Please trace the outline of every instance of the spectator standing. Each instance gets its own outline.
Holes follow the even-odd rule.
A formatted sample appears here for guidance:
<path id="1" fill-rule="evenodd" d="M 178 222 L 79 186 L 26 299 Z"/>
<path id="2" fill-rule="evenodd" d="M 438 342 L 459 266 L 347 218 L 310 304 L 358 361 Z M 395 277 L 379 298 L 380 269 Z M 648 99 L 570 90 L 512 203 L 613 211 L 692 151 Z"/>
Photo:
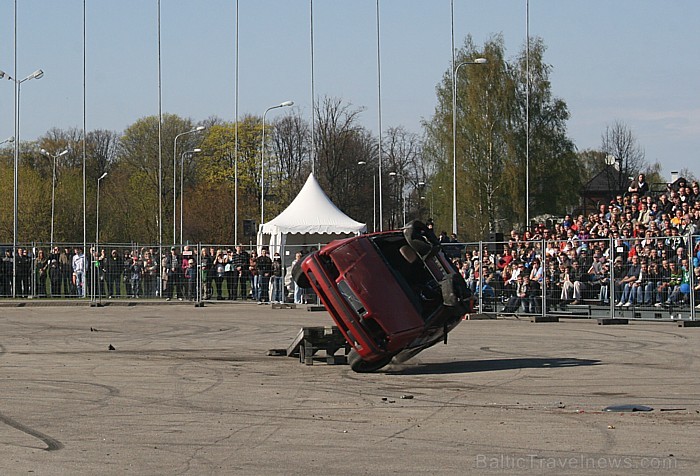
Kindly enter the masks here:
<path id="1" fill-rule="evenodd" d="M 77 297 L 85 297 L 85 257 L 82 248 L 76 248 L 72 260 L 73 281 Z"/>
<path id="2" fill-rule="evenodd" d="M 16 259 L 16 283 L 17 289 L 16 296 L 26 298 L 31 294 L 30 283 L 30 276 L 32 263 L 25 248 L 18 248 Z"/>
<path id="3" fill-rule="evenodd" d="M 61 292 L 63 297 L 73 296 L 77 294 L 75 288 L 73 281 L 73 275 L 72 260 L 73 254 L 68 247 L 63 249 L 59 256 L 59 268 L 61 284 Z"/>
<path id="4" fill-rule="evenodd" d="M 275 252 L 272 262 L 272 294 L 271 298 L 272 302 L 283 303 L 284 301 L 284 286 L 283 282 L 284 274 L 284 269 L 279 252 Z"/>
<path id="5" fill-rule="evenodd" d="M 12 296 L 12 274 L 14 265 L 13 264 L 14 257 L 10 248 L 6 248 L 4 254 L 4 255 L 0 261 L 0 296 L 4 297 L 8 297 Z"/>
<path id="6" fill-rule="evenodd" d="M 260 254 L 255 261 L 255 270 L 258 277 L 258 304 L 269 304 L 270 300 L 269 293 L 269 288 L 272 271 L 272 261 L 268 254 L 267 248 L 262 248 Z"/>
<path id="7" fill-rule="evenodd" d="M 34 296 L 38 297 L 46 297 L 46 288 L 48 276 L 48 260 L 43 249 L 39 249 L 34 260 L 34 268 L 35 290 Z"/>
<path id="8" fill-rule="evenodd" d="M 158 264 L 154 261 L 150 252 L 146 252 L 144 256 L 143 265 L 143 297 L 150 297 L 157 296 L 157 287 L 158 283 L 157 279 L 158 275 Z"/>
<path id="9" fill-rule="evenodd" d="M 194 259 L 189 259 L 187 262 L 187 266 L 185 270 L 184 276 L 187 289 L 187 299 L 192 301 L 195 299 L 196 279 L 197 281 L 196 270 L 197 270 Z"/>
<path id="10" fill-rule="evenodd" d="M 225 269 L 226 261 L 223 250 L 219 249 L 216 253 L 213 266 L 214 281 L 216 285 L 217 300 L 223 300 L 223 286 L 225 275 Z"/>
<path id="11" fill-rule="evenodd" d="M 200 254 L 200 275 L 202 290 L 202 298 L 206 300 L 211 299 L 212 293 L 211 289 L 211 285 L 210 270 L 212 265 L 211 258 L 207 248 L 203 247 Z"/>
<path id="12" fill-rule="evenodd" d="M 60 297 L 61 293 L 60 290 L 61 282 L 61 278 L 59 266 L 60 250 L 58 247 L 54 247 L 48 255 L 48 275 L 50 286 L 50 291 L 49 295 L 52 297 Z"/>
<path id="13" fill-rule="evenodd" d="M 233 279 L 234 277 L 233 286 L 233 298 L 235 301 L 240 294 L 241 300 L 245 300 L 247 296 L 247 285 L 249 278 L 249 267 L 250 257 L 241 244 L 236 245 L 236 252 L 233 257 L 232 263 L 234 272 Z"/>
<path id="14" fill-rule="evenodd" d="M 294 288 L 294 303 L 299 304 L 303 303 L 304 288 L 300 287 L 295 280 L 293 284 Z M 290 268 L 292 270 L 294 269 L 295 265 L 300 264 L 302 260 L 302 252 L 296 252 L 294 261 L 291 263 Z M 291 271 L 289 274 L 292 275 Z"/>
<path id="15" fill-rule="evenodd" d="M 632 194 L 636 194 L 641 197 L 645 195 L 649 192 L 649 185 L 646 180 L 645 174 L 641 173 L 633 180 L 628 188 L 628 193 Z"/>
<path id="16" fill-rule="evenodd" d="M 228 248 L 225 255 L 225 278 L 228 296 L 227 297 L 228 300 L 234 300 L 234 295 L 238 294 L 234 290 L 237 284 L 236 276 L 237 272 L 234 265 L 234 252 L 232 248 Z"/>
<path id="17" fill-rule="evenodd" d="M 259 300 L 259 276 L 257 272 L 256 267 L 257 254 L 255 250 L 251 251 L 248 265 L 248 269 L 251 277 L 251 291 L 253 300 Z"/>
<path id="18" fill-rule="evenodd" d="M 139 298 L 140 289 L 141 285 L 141 280 L 143 272 L 143 267 L 137 255 L 132 258 L 132 263 L 129 268 L 130 285 L 130 295 L 134 298 Z"/>
<path id="19" fill-rule="evenodd" d="M 114 297 L 120 297 L 121 291 L 122 261 L 116 249 L 112 249 L 110 256 L 106 258 L 105 265 L 107 284 L 107 291 L 106 293 L 111 300 Z"/>

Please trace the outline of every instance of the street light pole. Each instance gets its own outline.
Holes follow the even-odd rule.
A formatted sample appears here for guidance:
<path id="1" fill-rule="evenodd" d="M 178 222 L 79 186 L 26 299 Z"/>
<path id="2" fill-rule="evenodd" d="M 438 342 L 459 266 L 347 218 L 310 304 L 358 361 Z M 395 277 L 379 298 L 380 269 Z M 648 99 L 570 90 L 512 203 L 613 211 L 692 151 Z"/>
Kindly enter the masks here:
<path id="1" fill-rule="evenodd" d="M 41 154 L 53 160 L 52 185 L 51 219 L 50 236 L 50 245 L 53 249 L 54 237 L 55 196 L 56 172 L 56 166 L 57 158 L 67 154 L 69 151 L 66 149 L 56 154 L 51 154 L 45 149 L 40 149 Z"/>
<path id="2" fill-rule="evenodd" d="M 14 161 L 14 192 L 13 197 L 14 207 L 13 230 L 13 253 L 16 253 L 18 237 L 18 178 L 20 131 L 20 104 L 21 84 L 26 81 L 33 79 L 41 79 L 44 73 L 40 68 L 21 80 L 18 80 L 6 74 L 4 71 L 0 70 L 0 79 L 6 77 L 15 84 L 15 110 Z M 13 299 L 16 295 L 16 259 L 13 259 L 13 270 L 12 289 Z"/>
<path id="3" fill-rule="evenodd" d="M 176 135 L 174 141 L 173 164 L 173 221 L 172 219 L 173 227 L 173 245 L 177 244 L 176 243 L 176 193 L 177 189 L 176 185 L 177 181 L 176 172 L 177 168 L 176 164 L 177 152 L 177 142 L 180 137 L 189 134 L 199 132 L 206 128 L 203 126 L 199 126 L 190 130 Z M 182 188 L 181 191 L 182 194 Z"/>
<path id="4" fill-rule="evenodd" d="M 465 65 L 486 64 L 488 60 L 485 58 L 478 58 L 472 61 L 463 62 L 454 67 L 452 79 L 453 84 L 452 105 L 452 110 L 453 122 L 452 126 L 453 138 L 453 191 L 453 221 L 452 232 L 456 235 L 458 230 L 457 225 L 457 172 L 456 149 L 456 132 L 457 122 L 456 118 L 457 98 L 457 75 L 460 68 Z"/>
<path id="5" fill-rule="evenodd" d="M 262 131 L 261 154 L 261 166 L 260 171 L 261 175 L 260 179 L 261 193 L 261 218 L 260 225 L 264 224 L 264 162 L 265 140 L 265 122 L 266 114 L 271 110 L 279 108 L 292 106 L 295 103 L 292 101 L 286 101 L 277 105 L 269 107 L 265 111 L 263 115 L 262 122 Z"/>
<path id="6" fill-rule="evenodd" d="M 105 172 L 97 179 L 97 186 L 96 209 L 96 235 L 95 239 L 96 247 L 97 252 L 99 253 L 99 214 L 100 192 L 100 183 L 109 173 Z"/>
<path id="7" fill-rule="evenodd" d="M 180 241 L 181 247 L 184 242 L 183 237 L 183 227 L 184 193 L 184 158 L 186 155 L 190 157 L 194 154 L 203 151 L 199 148 L 196 148 L 189 151 L 183 152 L 181 157 L 180 186 Z"/>

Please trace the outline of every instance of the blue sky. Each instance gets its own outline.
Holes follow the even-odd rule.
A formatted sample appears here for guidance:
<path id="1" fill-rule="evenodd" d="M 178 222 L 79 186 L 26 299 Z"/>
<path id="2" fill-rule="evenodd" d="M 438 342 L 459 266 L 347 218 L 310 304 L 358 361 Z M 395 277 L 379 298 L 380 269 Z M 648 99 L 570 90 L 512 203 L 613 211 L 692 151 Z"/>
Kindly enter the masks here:
<path id="1" fill-rule="evenodd" d="M 700 4 L 697 0 L 530 0 L 530 34 L 542 37 L 548 48 L 545 60 L 554 67 L 551 76 L 554 94 L 566 100 L 572 114 L 567 131 L 580 150 L 599 147 L 605 126 L 619 120 L 629 126 L 644 149 L 648 162 L 661 162 L 664 174 L 686 167 L 700 177 L 700 64 L 698 60 Z M 140 117 L 157 114 L 157 0 L 87 0 L 87 128 L 121 131 Z M 234 119 L 235 0 L 161 0 L 162 110 L 199 121 L 213 115 L 229 120 Z M 18 0 L 18 78 L 23 78 L 39 67 L 46 73 L 43 79 L 22 84 L 22 139 L 34 139 L 52 128 L 82 127 L 83 119 L 83 0 Z M 431 117 L 435 104 L 435 88 L 450 62 L 450 0 L 380 0 L 383 128 L 400 125 L 419 133 L 421 120 Z M 291 99 L 302 114 L 310 118 L 311 88 L 309 0 L 239 0 L 240 54 L 239 114 L 262 114 L 267 107 Z M 317 96 L 339 97 L 364 110 L 360 120 L 370 129 L 377 130 L 377 79 L 376 0 L 314 0 L 315 88 Z M 454 0 L 456 45 L 460 46 L 468 33 L 480 44 L 497 32 L 503 34 L 509 56 L 514 56 L 526 40 L 525 0 Z M 0 69 L 14 74 L 14 0 L 0 0 Z M 9 80 L 0 82 L 0 140 L 13 134 L 13 92 Z"/>

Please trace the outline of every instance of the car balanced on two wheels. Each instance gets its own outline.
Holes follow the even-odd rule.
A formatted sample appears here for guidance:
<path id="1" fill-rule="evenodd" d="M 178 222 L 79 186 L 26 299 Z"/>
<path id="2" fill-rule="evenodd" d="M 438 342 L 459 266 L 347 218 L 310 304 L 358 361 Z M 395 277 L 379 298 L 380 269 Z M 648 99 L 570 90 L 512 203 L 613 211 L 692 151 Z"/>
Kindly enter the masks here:
<path id="1" fill-rule="evenodd" d="M 392 362 L 404 362 L 428 347 L 447 340 L 447 335 L 473 307 L 473 299 L 464 280 L 452 263 L 447 259 L 437 238 L 431 230 L 418 220 L 402 229 L 359 236 L 332 242 L 322 249 L 307 256 L 292 269 L 294 279 L 300 287 L 313 288 L 352 348 L 348 356 L 350 367 L 357 372 L 374 372 Z"/>

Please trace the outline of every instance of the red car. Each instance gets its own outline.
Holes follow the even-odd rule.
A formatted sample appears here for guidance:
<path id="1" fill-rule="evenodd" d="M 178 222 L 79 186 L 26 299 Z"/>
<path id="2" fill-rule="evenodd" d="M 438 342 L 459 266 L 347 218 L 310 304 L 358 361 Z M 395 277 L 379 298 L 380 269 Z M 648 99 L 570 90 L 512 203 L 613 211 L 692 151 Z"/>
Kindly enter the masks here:
<path id="1" fill-rule="evenodd" d="M 446 342 L 447 335 L 473 307 L 471 295 L 462 277 L 443 253 L 437 236 L 421 222 L 416 221 L 402 230 L 376 233 L 332 242 L 322 249 L 309 255 L 292 272 L 297 285 L 314 289 L 352 348 L 347 358 L 352 369 L 358 372 L 371 372 L 382 368 L 392 360 L 402 362 L 440 341 Z"/>

